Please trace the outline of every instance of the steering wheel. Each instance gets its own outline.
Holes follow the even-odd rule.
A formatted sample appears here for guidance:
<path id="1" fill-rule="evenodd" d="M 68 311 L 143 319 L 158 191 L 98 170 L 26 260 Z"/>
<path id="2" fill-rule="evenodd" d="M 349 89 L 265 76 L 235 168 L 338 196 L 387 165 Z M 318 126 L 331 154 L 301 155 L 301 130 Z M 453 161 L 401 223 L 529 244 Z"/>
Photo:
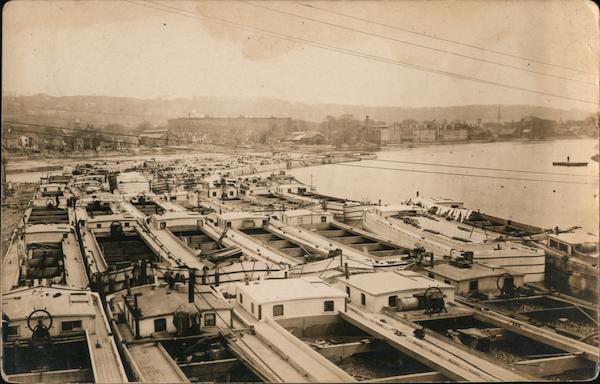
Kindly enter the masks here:
<path id="1" fill-rule="evenodd" d="M 506 279 L 511 278 L 512 278 L 512 275 L 507 272 L 506 272 L 501 275 L 498 276 L 497 281 L 497 286 L 500 291 L 502 291 L 504 288 Z M 502 280 L 502 285 L 500 285 L 500 281 Z"/>
<path id="2" fill-rule="evenodd" d="M 440 288 L 436 286 L 428 287 L 424 294 L 425 297 L 432 297 L 430 298 L 437 297 L 443 297 L 444 295 Z"/>
<path id="3" fill-rule="evenodd" d="M 52 326 L 53 322 L 53 317 L 49 312 L 44 309 L 37 309 L 31 312 L 27 318 L 27 324 L 28 328 L 32 331 L 34 335 L 38 334 L 47 333 Z"/>

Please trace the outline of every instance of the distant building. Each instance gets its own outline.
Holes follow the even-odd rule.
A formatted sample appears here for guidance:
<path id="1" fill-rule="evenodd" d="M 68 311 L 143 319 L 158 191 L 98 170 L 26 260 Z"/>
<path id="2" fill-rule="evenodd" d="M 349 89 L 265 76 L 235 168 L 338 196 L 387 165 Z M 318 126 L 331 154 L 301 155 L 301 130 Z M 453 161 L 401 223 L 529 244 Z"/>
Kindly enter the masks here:
<path id="1" fill-rule="evenodd" d="M 292 128 L 292 118 L 264 117 L 201 117 L 199 118 L 180 118 L 168 120 L 168 133 L 175 135 L 185 142 L 196 143 L 219 140 L 230 138 L 234 135 L 239 138 L 246 138 L 252 134 L 261 134 L 269 131 L 282 130 L 286 132 L 290 132 Z"/>
<path id="2" fill-rule="evenodd" d="M 169 134 L 167 129 L 155 129 L 153 130 L 146 130 L 142 132 L 139 136 L 139 144 L 151 147 L 156 147 L 168 145 Z"/>
<path id="3" fill-rule="evenodd" d="M 326 137 L 319 132 L 295 132 L 290 140 L 291 142 L 296 144 L 313 145 L 321 145 L 326 143 Z"/>
<path id="4" fill-rule="evenodd" d="M 380 122 L 369 119 L 369 116 L 366 116 L 364 124 L 365 137 L 365 141 L 377 144 L 378 145 L 385 145 L 390 143 L 392 138 L 392 131 L 385 122 Z"/>

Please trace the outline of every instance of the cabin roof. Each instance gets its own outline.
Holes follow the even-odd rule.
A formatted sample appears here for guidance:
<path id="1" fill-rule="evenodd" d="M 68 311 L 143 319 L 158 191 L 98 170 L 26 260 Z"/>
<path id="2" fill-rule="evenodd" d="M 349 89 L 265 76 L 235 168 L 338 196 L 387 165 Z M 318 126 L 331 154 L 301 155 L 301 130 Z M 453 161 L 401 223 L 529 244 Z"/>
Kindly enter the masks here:
<path id="1" fill-rule="evenodd" d="M 223 221 L 228 220 L 249 219 L 267 219 L 267 216 L 263 215 L 255 214 L 247 212 L 226 212 L 219 215 L 219 216 Z"/>
<path id="2" fill-rule="evenodd" d="M 419 208 L 412 205 L 402 204 L 394 204 L 392 205 L 387 205 L 375 206 L 373 207 L 382 212 L 392 212 L 399 211 L 397 212 L 408 211 L 415 211 Z"/>
<path id="3" fill-rule="evenodd" d="M 332 216 L 332 213 L 327 211 L 319 210 L 300 209 L 285 211 L 282 216 L 291 217 L 307 216 L 314 215 L 321 216 L 325 215 L 328 216 Z"/>
<path id="4" fill-rule="evenodd" d="M 456 281 L 461 281 L 498 276 L 508 271 L 506 269 L 495 265 L 482 262 L 479 262 L 471 264 L 471 268 L 461 268 L 457 266 L 449 264 L 439 264 L 432 267 L 426 267 L 424 270 L 440 275 L 441 277 Z M 525 274 L 522 273 L 511 271 L 511 275 L 516 276 L 522 276 Z"/>
<path id="5" fill-rule="evenodd" d="M 247 285 L 238 284 L 238 290 L 255 300 L 258 304 L 276 302 L 281 302 L 305 299 L 336 298 L 341 298 L 346 297 L 346 293 L 318 278 L 314 277 L 306 277 L 302 278 L 276 279 L 260 280 L 251 282 Z"/>
<path id="6" fill-rule="evenodd" d="M 444 289 L 444 288 L 454 290 L 453 286 L 435 280 L 412 271 L 392 271 L 390 272 L 381 272 L 352 275 L 349 280 L 340 280 L 345 284 L 363 291 L 374 296 L 405 291 L 423 290 L 435 286 Z"/>
<path id="7" fill-rule="evenodd" d="M 165 285 L 158 286 L 148 285 L 131 288 L 132 294 L 142 293 L 138 300 L 138 305 L 142 312 L 142 318 L 173 314 L 176 309 L 182 304 L 188 303 L 188 286 L 180 283 L 175 289 L 170 289 Z M 230 309 L 231 305 L 226 301 L 216 296 L 210 287 L 197 284 L 195 287 L 195 296 L 194 305 L 201 311 L 207 311 L 225 309 Z"/>
<path id="8" fill-rule="evenodd" d="M 576 245 L 576 244 L 591 243 L 599 243 L 599 237 L 588 233 L 578 232 L 573 233 L 562 233 L 557 235 L 555 234 L 548 234 L 548 238 L 553 238 L 566 243 Z"/>
<path id="9" fill-rule="evenodd" d="M 57 287 L 37 286 L 39 287 L 27 287 L 15 290 L 2 296 L 2 311 L 8 315 L 11 320 L 23 319 L 27 318 L 34 309 L 45 309 L 54 317 L 81 316 L 94 316 L 96 312 L 90 296 L 91 292 L 82 290 Z"/>

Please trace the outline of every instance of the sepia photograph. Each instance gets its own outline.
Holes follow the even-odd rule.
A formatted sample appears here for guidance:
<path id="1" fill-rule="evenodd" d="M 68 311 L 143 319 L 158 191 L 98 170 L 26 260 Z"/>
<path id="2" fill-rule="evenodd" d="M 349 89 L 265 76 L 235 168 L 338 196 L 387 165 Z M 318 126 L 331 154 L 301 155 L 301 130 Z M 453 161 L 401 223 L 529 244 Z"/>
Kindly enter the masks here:
<path id="1" fill-rule="evenodd" d="M 293 383 L 590 382 L 598 379 L 600 352 L 599 286 L 600 180 L 600 10 L 589 0 L 15 0 L 2 2 L 1 186 L 1 376 L 6 383 Z"/>

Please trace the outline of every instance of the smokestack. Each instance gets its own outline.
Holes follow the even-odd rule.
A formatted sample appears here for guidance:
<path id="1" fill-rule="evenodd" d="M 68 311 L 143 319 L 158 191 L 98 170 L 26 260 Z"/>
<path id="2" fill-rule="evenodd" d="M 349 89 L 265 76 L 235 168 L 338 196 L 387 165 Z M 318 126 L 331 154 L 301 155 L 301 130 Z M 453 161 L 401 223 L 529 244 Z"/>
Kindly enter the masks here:
<path id="1" fill-rule="evenodd" d="M 126 289 L 127 289 L 127 296 L 131 296 L 132 292 L 131 291 L 130 283 L 130 279 L 128 275 L 125 275 L 125 281 L 124 281 Z"/>
<path id="2" fill-rule="evenodd" d="M 188 298 L 188 302 L 190 303 L 194 303 L 195 291 L 195 269 L 189 269 L 189 283 Z"/>
<path id="3" fill-rule="evenodd" d="M 134 312 L 135 326 L 135 338 L 138 339 L 140 338 L 140 312 L 138 302 L 138 296 L 142 294 L 141 293 L 138 293 L 134 294 L 134 308 L 135 314 Z"/>
<path id="4" fill-rule="evenodd" d="M 346 280 L 349 280 L 349 272 L 348 263 L 346 263 L 348 262 L 344 263 L 344 267 L 345 275 Z"/>

